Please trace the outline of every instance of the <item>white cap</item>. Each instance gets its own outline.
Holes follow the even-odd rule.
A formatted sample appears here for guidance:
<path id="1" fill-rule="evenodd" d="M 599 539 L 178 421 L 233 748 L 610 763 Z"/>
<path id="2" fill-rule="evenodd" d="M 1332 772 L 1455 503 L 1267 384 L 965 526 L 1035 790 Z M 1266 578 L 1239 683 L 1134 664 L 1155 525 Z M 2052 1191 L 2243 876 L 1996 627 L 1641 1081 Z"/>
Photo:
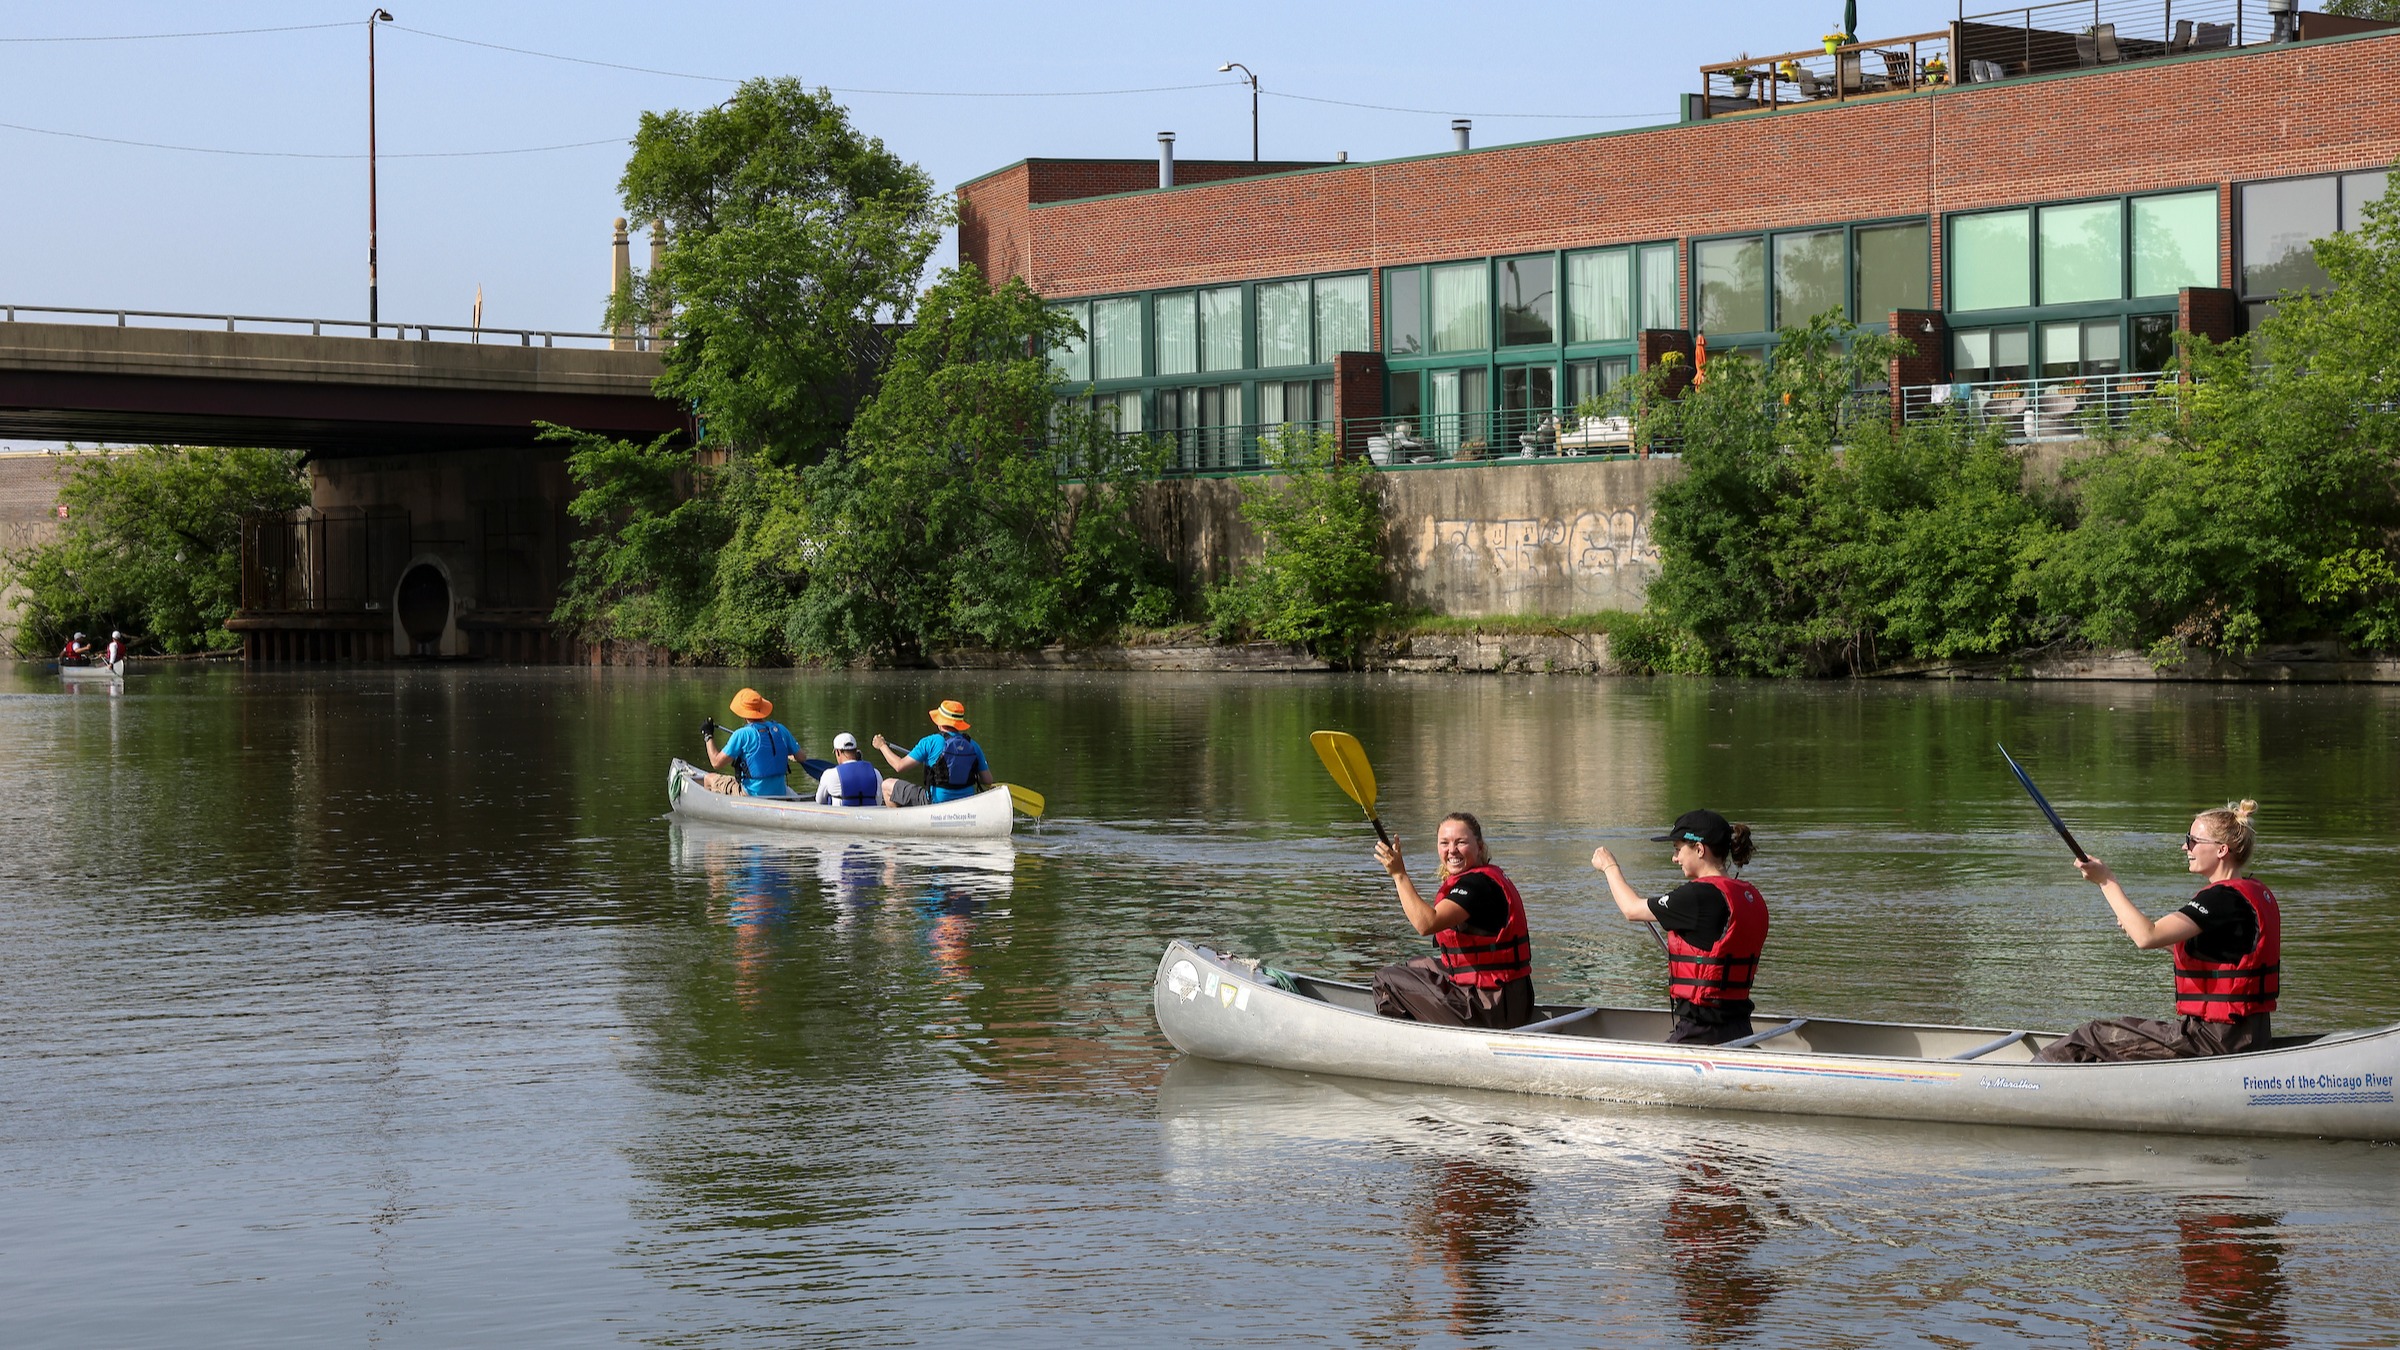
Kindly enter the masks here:
<path id="1" fill-rule="evenodd" d="M 857 750 L 859 744 L 853 734 L 847 732 L 837 733 L 832 743 L 835 750 Z"/>

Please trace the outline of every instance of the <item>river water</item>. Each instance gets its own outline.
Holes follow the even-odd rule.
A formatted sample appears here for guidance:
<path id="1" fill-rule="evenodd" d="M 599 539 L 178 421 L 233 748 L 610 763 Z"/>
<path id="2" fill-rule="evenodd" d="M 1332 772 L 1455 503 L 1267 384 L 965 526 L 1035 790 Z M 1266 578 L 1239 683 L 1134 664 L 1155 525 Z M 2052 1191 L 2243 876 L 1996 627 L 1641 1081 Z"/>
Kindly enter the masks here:
<path id="1" fill-rule="evenodd" d="M 2258 870 L 2287 905 L 2285 1031 L 2368 1025 L 2400 1016 L 2400 692 L 2359 689 L 1826 685 L 1492 678 L 829 674 L 476 669 L 138 673 L 124 693 L 72 692 L 27 666 L 0 679 L 0 1343 L 21 1346 L 974 1344 L 2390 1346 L 2400 1314 L 2388 1260 L 2400 1233 L 2400 1149 L 2363 1144 L 2148 1137 L 1646 1110 L 1325 1079 L 1179 1061 L 1151 1020 L 1148 981 L 1170 935 L 1352 978 L 1418 950 L 1369 855 L 1370 834 L 1307 749 L 1312 727 L 1353 729 L 1376 758 L 1388 820 L 1429 867 L 1432 823 L 1448 809 L 1476 810 L 1532 910 L 1542 997 L 1646 1004 L 1660 997 L 1655 949 L 1607 905 L 1586 857 L 1602 841 L 1663 889 L 1665 820 L 1703 803 L 1754 825 L 1777 930 L 1759 985 L 1766 1009 L 2038 1027 L 2167 1007 L 2165 962 L 2125 943 L 1991 751 L 2005 740 L 2153 914 L 2189 895 L 2176 844 L 2194 809 L 2246 794 L 2265 802 Z M 1050 818 L 1008 847 L 809 843 L 663 820 L 665 764 L 747 678 L 818 754 L 838 730 L 915 736 L 936 699 L 964 698 L 1001 775 L 1047 794 Z"/>

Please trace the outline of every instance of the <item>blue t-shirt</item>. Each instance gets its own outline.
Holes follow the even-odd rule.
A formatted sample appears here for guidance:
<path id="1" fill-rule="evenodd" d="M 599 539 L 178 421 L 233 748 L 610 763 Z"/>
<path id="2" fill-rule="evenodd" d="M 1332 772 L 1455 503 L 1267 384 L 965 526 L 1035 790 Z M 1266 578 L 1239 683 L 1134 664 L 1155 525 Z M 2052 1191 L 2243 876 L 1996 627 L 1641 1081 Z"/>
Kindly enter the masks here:
<path id="1" fill-rule="evenodd" d="M 790 756 L 800 753 L 800 747 L 788 729 L 773 720 L 747 724 L 733 733 L 725 743 L 724 752 L 741 769 L 746 792 L 756 796 L 786 795 Z"/>
<path id="2" fill-rule="evenodd" d="M 915 743 L 908 756 L 934 771 L 935 786 L 931 792 L 931 799 L 937 803 L 975 795 L 978 789 L 973 785 L 957 789 L 938 785 L 948 780 L 942 769 L 942 761 L 948 737 L 937 731 Z M 980 745 L 969 740 L 973 758 L 969 774 L 988 772 L 989 767 Z"/>

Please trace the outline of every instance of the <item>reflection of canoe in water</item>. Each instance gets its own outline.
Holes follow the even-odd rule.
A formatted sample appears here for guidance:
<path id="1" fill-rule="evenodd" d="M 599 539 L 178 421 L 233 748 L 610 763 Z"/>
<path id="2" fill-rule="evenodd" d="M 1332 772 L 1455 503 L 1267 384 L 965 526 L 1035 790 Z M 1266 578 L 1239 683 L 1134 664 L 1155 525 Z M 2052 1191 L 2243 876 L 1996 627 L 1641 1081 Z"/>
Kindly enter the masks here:
<path id="1" fill-rule="evenodd" d="M 1779 1017 L 1756 1019 L 1752 1045 L 1666 1046 L 1669 1016 L 1664 1010 L 1543 1007 L 1544 1021 L 1510 1032 L 1432 1026 L 1378 1017 L 1366 987 L 1286 974 L 1289 989 L 1247 963 L 1177 940 L 1162 957 L 1154 988 L 1155 1015 L 1168 1039 L 1187 1055 L 1310 1072 L 1642 1104 L 1972 1123 L 2193 1133 L 2400 1138 L 2394 1079 L 2400 1072 L 2400 1024 L 2370 1031 L 2278 1039 L 2273 1048 L 2245 1055 L 2114 1065 L 2046 1064 L 2031 1058 L 2053 1033 Z"/>
<path id="2" fill-rule="evenodd" d="M 900 808 L 825 806 L 808 800 L 729 796 L 709 791 L 700 782 L 703 771 L 682 760 L 672 761 L 667 785 L 672 808 L 678 816 L 721 823 L 769 829 L 888 838 L 946 837 L 969 838 L 1001 838 L 1012 834 L 1014 813 L 1009 792 L 999 786 L 968 798 L 928 805 Z"/>
<path id="3" fill-rule="evenodd" d="M 760 857 L 776 860 L 795 872 L 813 869 L 829 880 L 871 868 L 879 878 L 886 864 L 904 865 L 908 879 L 963 872 L 1004 899 L 1013 880 L 1018 854 L 1013 840 L 956 837 L 892 840 L 830 835 L 797 835 L 785 830 L 755 829 L 679 817 L 674 822 L 670 859 L 677 868 L 697 870 L 739 858 Z"/>
<path id="4" fill-rule="evenodd" d="M 68 664 L 62 663 L 59 668 L 59 675 L 64 681 L 94 681 L 121 680 L 126 676 L 127 662 L 122 659 L 114 663 Z"/>

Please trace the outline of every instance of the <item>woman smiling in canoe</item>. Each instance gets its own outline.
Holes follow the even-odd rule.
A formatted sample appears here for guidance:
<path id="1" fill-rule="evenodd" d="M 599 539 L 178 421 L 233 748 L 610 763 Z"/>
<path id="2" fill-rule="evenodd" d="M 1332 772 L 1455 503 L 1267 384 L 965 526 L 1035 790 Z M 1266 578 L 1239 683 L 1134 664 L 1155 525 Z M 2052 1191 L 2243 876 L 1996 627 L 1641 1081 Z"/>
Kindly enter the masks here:
<path id="1" fill-rule="evenodd" d="M 2105 863 L 2088 856 L 2076 864 L 2085 879 L 2100 886 L 2121 928 L 2139 949 L 2173 948 L 2177 1022 L 2131 1017 L 2092 1021 L 2043 1049 L 2036 1058 L 2056 1062 L 2109 1062 L 2211 1056 L 2266 1048 L 2272 1038 L 2270 1018 L 2279 990 L 2280 916 L 2278 901 L 2264 885 L 2241 875 L 2256 841 L 2249 821 L 2258 803 L 2246 799 L 2230 808 L 2200 812 L 2181 841 L 2189 870 L 2209 883 L 2181 908 L 2154 921 L 2141 914 Z"/>
<path id="2" fill-rule="evenodd" d="M 1675 1017 L 1668 1044 L 1719 1044 L 1751 1035 L 1751 988 L 1768 930 L 1767 906 L 1755 886 L 1731 874 L 1754 855 L 1748 825 L 1730 823 L 1717 812 L 1696 809 L 1679 817 L 1668 833 L 1652 840 L 1673 843 L 1672 859 L 1687 880 L 1655 900 L 1641 896 L 1631 885 L 1612 852 L 1603 845 L 1592 854 L 1592 866 L 1604 874 L 1614 900 L 1625 919 L 1659 924 L 1669 956 L 1670 994 Z"/>
<path id="3" fill-rule="evenodd" d="M 1443 1025 L 1510 1029 L 1534 1019 L 1534 998 L 1530 970 L 1530 941 L 1524 905 L 1513 883 L 1491 862 L 1478 818 L 1463 812 L 1446 816 L 1436 836 L 1442 879 L 1430 904 L 1418 892 L 1396 842 L 1377 845 L 1376 857 L 1392 879 L 1405 914 L 1417 933 L 1433 937 L 1438 953 L 1380 969 L 1372 980 L 1377 1011 L 1383 1016 Z"/>

